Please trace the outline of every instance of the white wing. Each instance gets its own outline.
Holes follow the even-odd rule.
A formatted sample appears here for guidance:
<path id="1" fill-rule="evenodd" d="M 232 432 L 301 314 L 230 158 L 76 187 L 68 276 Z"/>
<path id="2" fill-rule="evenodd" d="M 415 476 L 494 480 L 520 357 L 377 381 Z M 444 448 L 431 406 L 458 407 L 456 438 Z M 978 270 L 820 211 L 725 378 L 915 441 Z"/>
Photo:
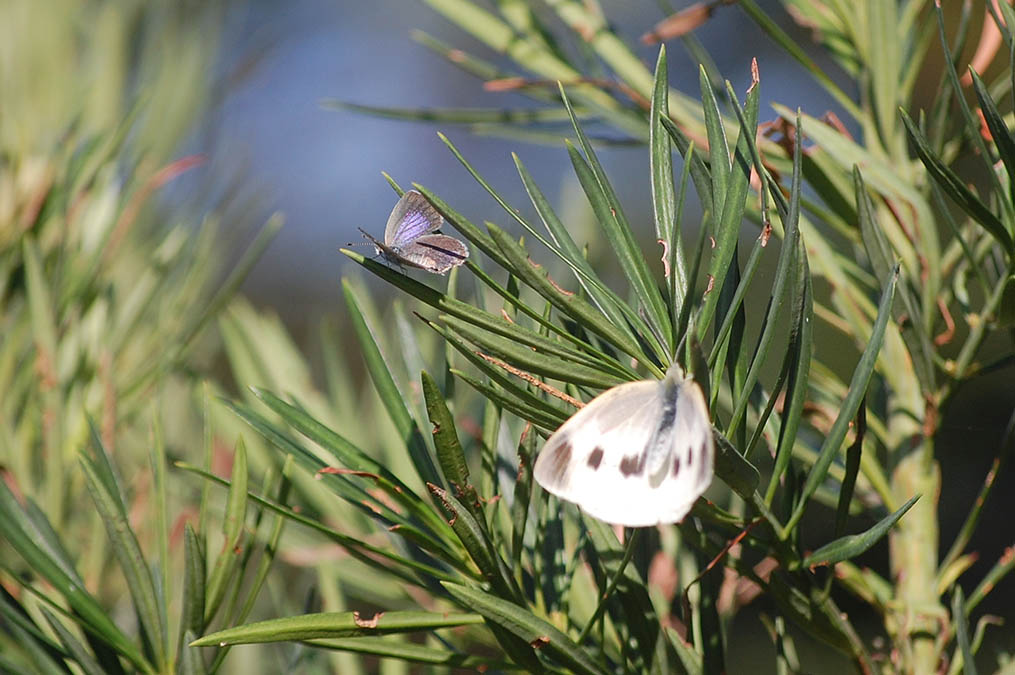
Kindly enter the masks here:
<path id="1" fill-rule="evenodd" d="M 714 449 L 707 409 L 700 389 L 691 379 L 669 374 L 663 381 L 646 381 L 624 384 L 606 391 L 569 419 L 548 439 L 535 463 L 534 476 L 545 489 L 563 499 L 576 503 L 589 514 L 606 522 L 634 527 L 679 522 L 712 481 Z"/>

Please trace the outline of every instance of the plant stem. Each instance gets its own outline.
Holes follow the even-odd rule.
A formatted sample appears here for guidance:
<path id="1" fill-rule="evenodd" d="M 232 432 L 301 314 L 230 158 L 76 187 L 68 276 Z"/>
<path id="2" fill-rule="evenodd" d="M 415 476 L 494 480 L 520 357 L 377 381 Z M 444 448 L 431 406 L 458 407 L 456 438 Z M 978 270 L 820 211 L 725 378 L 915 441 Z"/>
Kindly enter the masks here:
<path id="1" fill-rule="evenodd" d="M 933 459 L 931 439 L 924 439 L 923 443 L 901 460 L 893 474 L 893 490 L 900 503 L 917 493 L 923 496 L 897 524 L 890 536 L 891 571 L 896 584 L 894 603 L 885 623 L 902 653 L 901 671 L 920 674 L 937 673 L 940 655 L 936 640 L 947 614 L 937 595 L 937 559 L 939 534 L 937 512 L 941 479 L 939 465 Z"/>

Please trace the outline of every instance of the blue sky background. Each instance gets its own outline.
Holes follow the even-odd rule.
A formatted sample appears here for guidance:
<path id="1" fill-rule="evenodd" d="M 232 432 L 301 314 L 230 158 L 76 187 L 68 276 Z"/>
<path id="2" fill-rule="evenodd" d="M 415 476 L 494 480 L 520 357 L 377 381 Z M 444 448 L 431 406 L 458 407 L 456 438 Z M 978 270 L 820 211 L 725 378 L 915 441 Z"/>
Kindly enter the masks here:
<path id="1" fill-rule="evenodd" d="M 245 290 L 259 304 L 273 306 L 290 322 L 319 315 L 341 302 L 338 282 L 349 261 L 336 249 L 360 238 L 357 226 L 379 235 L 396 197 L 380 174 L 386 170 L 405 187 L 415 180 L 436 191 L 476 223 L 486 219 L 511 227 L 501 210 L 467 174 L 435 134 L 443 130 L 474 165 L 515 207 L 529 207 L 509 153 L 516 151 L 550 198 L 558 203 L 562 190 L 574 191 L 576 184 L 563 143 L 551 146 L 473 135 L 464 127 L 389 120 L 325 108 L 321 103 L 330 98 L 368 105 L 408 107 L 517 107 L 531 104 L 518 94 L 484 92 L 480 83 L 409 37 L 415 28 L 509 68 L 508 63 L 421 3 L 408 0 L 343 1 L 295 0 L 287 3 L 253 2 L 233 6 L 223 37 L 222 73 L 243 73 L 240 78 L 225 78 L 221 102 L 187 150 L 209 154 L 209 165 L 183 180 L 181 190 L 218 191 L 238 183 L 246 211 L 227 217 L 226 229 L 262 222 L 273 210 L 284 212 L 287 224 L 252 274 Z M 768 104 L 778 101 L 819 115 L 834 105 L 797 66 L 786 59 L 737 7 L 722 7 L 698 33 L 726 78 L 742 93 L 748 84 L 750 59 L 757 56 L 761 68 L 763 119 L 774 117 Z M 647 150 L 643 147 L 603 148 L 601 156 L 632 221 L 651 231 Z M 604 12 L 647 64 L 654 63 L 657 48 L 641 46 L 637 38 L 663 16 L 657 2 L 604 0 Z M 698 96 L 697 68 L 677 42 L 669 45 L 671 85 Z M 772 3 L 764 3 L 776 17 L 788 18 Z"/>

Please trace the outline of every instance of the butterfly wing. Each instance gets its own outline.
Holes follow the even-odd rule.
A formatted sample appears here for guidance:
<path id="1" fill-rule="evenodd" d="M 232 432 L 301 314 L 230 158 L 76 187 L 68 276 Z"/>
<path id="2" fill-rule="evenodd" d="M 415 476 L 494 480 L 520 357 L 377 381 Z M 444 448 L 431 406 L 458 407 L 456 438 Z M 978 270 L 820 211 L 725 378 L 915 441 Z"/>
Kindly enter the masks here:
<path id="1" fill-rule="evenodd" d="M 467 247 L 462 241 L 443 234 L 428 234 L 420 237 L 411 243 L 399 249 L 398 253 L 405 263 L 433 273 L 444 274 L 454 267 L 463 264 L 468 257 L 469 251 Z"/>
<path id="2" fill-rule="evenodd" d="M 387 222 L 384 235 L 385 244 L 389 247 L 398 250 L 419 237 L 433 232 L 440 228 L 443 222 L 443 218 L 437 210 L 430 204 L 422 194 L 415 190 L 410 190 L 404 193 L 392 211 Z"/>
<path id="3" fill-rule="evenodd" d="M 680 382 L 676 390 L 674 425 L 667 443 L 670 450 L 669 459 L 655 479 L 650 479 L 650 493 L 655 501 L 653 507 L 659 515 L 659 523 L 679 522 L 690 510 L 695 502 L 710 485 L 714 474 L 714 443 L 708 409 L 701 389 L 690 377 Z"/>
<path id="4" fill-rule="evenodd" d="M 535 464 L 534 477 L 545 489 L 563 499 L 574 502 L 591 515 L 606 522 L 634 527 L 676 522 L 682 519 L 711 482 L 712 474 L 713 444 L 707 410 L 700 390 L 692 380 L 676 379 L 670 382 L 645 381 L 619 385 L 602 394 L 573 416 L 548 439 Z"/>

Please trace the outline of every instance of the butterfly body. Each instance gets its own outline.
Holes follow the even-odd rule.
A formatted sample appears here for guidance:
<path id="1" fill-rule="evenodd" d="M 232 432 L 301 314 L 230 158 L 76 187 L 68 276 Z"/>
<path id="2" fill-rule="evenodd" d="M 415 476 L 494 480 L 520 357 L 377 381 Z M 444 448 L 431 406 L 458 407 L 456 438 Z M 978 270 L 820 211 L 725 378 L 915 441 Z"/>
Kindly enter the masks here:
<path id="1" fill-rule="evenodd" d="M 694 503 L 710 484 L 713 474 L 714 446 L 707 408 L 701 390 L 693 380 L 674 367 L 663 380 L 626 383 L 607 390 L 570 418 L 547 441 L 535 462 L 534 477 L 543 488 L 562 499 L 576 503 L 590 515 L 609 523 L 635 527 L 677 522 L 683 519 Z"/>
<path id="2" fill-rule="evenodd" d="M 361 229 L 362 233 L 374 246 L 378 254 L 393 264 L 421 269 L 438 274 L 445 274 L 451 269 L 465 262 L 469 254 L 467 246 L 456 238 L 436 232 L 444 222 L 443 218 L 421 193 L 412 189 L 405 193 L 393 209 L 386 226 L 383 243 Z"/>

